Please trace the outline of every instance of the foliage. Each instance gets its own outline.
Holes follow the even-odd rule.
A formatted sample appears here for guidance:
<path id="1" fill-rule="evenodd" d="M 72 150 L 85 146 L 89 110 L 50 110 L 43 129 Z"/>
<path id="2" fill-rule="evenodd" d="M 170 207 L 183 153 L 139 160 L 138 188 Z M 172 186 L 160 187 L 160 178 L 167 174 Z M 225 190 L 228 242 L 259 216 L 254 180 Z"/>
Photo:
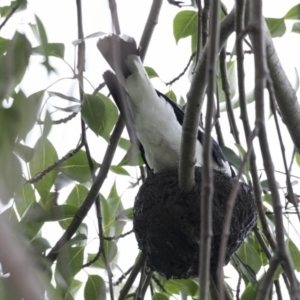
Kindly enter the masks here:
<path id="1" fill-rule="evenodd" d="M 69 64 L 72 58 L 66 57 L 68 45 L 48 39 L 44 21 L 35 15 L 35 24 L 27 24 L 35 38 L 35 43 L 28 32 L 0 36 L 0 199 L 5 208 L 0 216 L 19 234 L 20 248 L 31 249 L 39 265 L 47 265 L 46 258 L 53 249 L 54 244 L 67 229 L 73 226 L 74 220 L 81 219 L 74 233 L 58 251 L 54 251 L 57 262 L 48 268 L 48 274 L 44 279 L 48 291 L 55 294 L 56 299 L 109 299 L 110 287 L 116 293 L 123 287 L 128 273 L 124 272 L 121 259 L 125 257 L 128 245 L 121 242 L 126 239 L 132 226 L 133 210 L 133 195 L 130 201 L 116 188 L 121 180 L 131 189 L 141 184 L 140 168 L 144 169 L 140 151 L 124 137 L 119 140 L 116 158 L 109 167 L 108 179 L 104 180 L 106 192 L 99 192 L 100 203 L 97 207 L 97 216 L 91 225 L 82 213 L 95 181 L 95 176 L 105 167 L 104 152 L 109 145 L 119 116 L 116 106 L 103 90 L 87 88 L 86 81 L 83 86 L 77 69 Z M 236 271 L 235 278 L 242 277 L 241 299 L 254 299 L 257 295 L 261 280 L 269 266 L 268 255 L 264 246 L 272 253 L 270 242 L 261 233 L 264 229 L 260 220 L 257 227 L 261 240 L 252 232 L 230 261 Z M 159 300 L 171 299 L 173 295 L 180 295 L 182 299 L 199 299 L 199 285 L 197 279 L 168 280 L 155 272 L 151 281 L 152 299 Z M 181 61 L 188 61 L 190 55 L 197 50 L 198 34 L 198 10 L 182 9 L 175 16 L 173 22 L 173 33 L 176 44 L 189 37 L 191 41 L 187 57 L 181 57 Z M 295 5 L 281 18 L 266 18 L 266 23 L 273 38 L 280 38 L 287 34 L 286 22 L 293 22 L 291 32 L 300 34 L 300 5 Z M 236 96 L 238 92 L 236 52 L 234 48 L 226 60 L 230 97 L 229 101 L 236 112 L 241 105 Z M 28 95 L 25 80 L 34 64 L 41 64 L 49 76 L 48 88 L 36 83 L 35 92 Z M 226 158 L 238 171 L 247 152 L 245 138 L 240 143 L 234 141 L 234 146 L 221 146 Z M 272 233 L 275 234 L 272 198 L 265 174 L 262 170 L 261 186 L 264 192 L 263 205 Z M 286 229 L 286 245 L 289 250 L 296 271 L 300 272 L 299 237 L 291 234 Z M 26 13 L 27 2 L 18 0 L 0 8 L 1 22 L 11 13 Z M 72 144 L 61 148 L 53 133 L 55 127 L 69 135 L 73 130 L 76 134 Z M 14 299 L 6 285 L 5 262 L 0 270 L 0 299 Z M 221 88 L 224 80 L 218 72 L 217 99 L 221 102 L 220 112 L 228 112 L 225 91 Z M 184 105 L 186 100 L 177 93 L 176 80 L 165 94 L 175 102 Z M 61 92 L 60 80 L 70 79 L 69 75 L 63 74 L 65 65 L 71 73 L 72 83 L 80 93 L 70 93 L 70 87 L 66 83 Z M 248 162 L 241 178 L 248 183 L 253 183 Z M 146 70 L 150 78 L 161 78 L 153 67 L 149 66 Z M 294 153 L 295 168 L 299 173 L 300 163 L 300 154 Z M 246 99 L 249 110 L 254 99 L 254 94 L 251 90 Z M 278 268 L 275 279 L 282 278 L 283 270 Z M 84 43 L 79 39 L 74 42 L 76 50 Z M 53 226 L 54 242 L 47 236 Z M 5 27 L 14 27 L 14 21 L 9 19 Z M 110 272 L 117 274 L 113 277 L 116 287 L 111 284 Z M 59 78 L 55 83 L 51 79 L 54 73 Z M 96 33 L 87 37 L 92 39 L 103 33 Z M 289 205 L 286 213 L 293 211 L 293 206 Z M 231 289 L 235 292 L 236 286 L 231 283 Z M 112 184 L 109 176 L 117 179 Z M 145 276 L 149 271 L 146 267 L 143 271 Z M 102 69 L 96 77 L 101 82 L 100 76 Z M 95 242 L 93 247 L 88 247 L 91 242 Z M 287 218 L 293 228 L 293 221 Z M 83 59 L 78 53 L 77 60 Z M 96 257 L 96 262 L 88 265 Z M 34 59 L 39 57 L 40 63 Z M 137 288 L 136 283 L 132 292 Z"/>

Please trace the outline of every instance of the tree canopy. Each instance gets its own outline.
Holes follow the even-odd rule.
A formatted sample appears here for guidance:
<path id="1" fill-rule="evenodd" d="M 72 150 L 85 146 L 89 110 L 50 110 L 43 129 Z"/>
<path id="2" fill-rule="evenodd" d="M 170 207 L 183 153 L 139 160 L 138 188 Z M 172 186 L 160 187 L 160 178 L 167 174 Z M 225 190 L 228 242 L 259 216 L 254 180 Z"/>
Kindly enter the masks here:
<path id="1" fill-rule="evenodd" d="M 151 299 L 156 300 L 179 299 L 284 299 L 299 299 L 300 241 L 297 229 L 300 218 L 298 209 L 300 168 L 300 108 L 297 96 L 299 85 L 299 59 L 290 64 L 288 75 L 284 59 L 280 52 L 284 49 L 286 57 L 292 56 L 291 41 L 285 48 L 279 45 L 287 37 L 299 46 L 300 20 L 300 4 L 273 4 L 282 7 L 282 16 L 261 13 L 264 1 L 169 0 L 137 1 L 80 1 L 52 2 L 17 0 L 0 3 L 0 263 L 0 299 Z M 210 134 L 217 140 L 226 158 L 235 169 L 237 178 L 229 198 L 220 249 L 220 262 L 225 261 L 226 239 L 239 181 L 249 185 L 253 190 L 259 216 L 257 224 L 235 253 L 226 268 L 221 262 L 217 272 L 209 272 L 210 238 L 202 238 L 201 253 L 209 253 L 199 258 L 199 278 L 169 279 L 150 269 L 136 243 L 133 230 L 134 200 L 148 173 L 141 155 L 106 87 L 102 75 L 108 68 L 96 47 L 97 40 L 107 33 L 134 35 L 148 75 L 159 90 L 185 109 L 186 115 L 182 140 L 178 183 L 183 193 L 189 192 L 195 184 L 193 151 L 198 123 L 205 129 L 203 177 L 201 234 L 205 237 L 211 234 L 211 207 L 213 192 L 210 156 Z"/>

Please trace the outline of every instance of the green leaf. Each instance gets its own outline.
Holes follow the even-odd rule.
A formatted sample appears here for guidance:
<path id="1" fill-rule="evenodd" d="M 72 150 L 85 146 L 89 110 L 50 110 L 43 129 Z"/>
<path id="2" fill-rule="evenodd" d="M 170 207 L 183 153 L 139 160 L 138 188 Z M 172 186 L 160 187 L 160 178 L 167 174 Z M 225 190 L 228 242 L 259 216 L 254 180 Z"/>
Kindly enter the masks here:
<path id="1" fill-rule="evenodd" d="M 251 282 L 251 284 L 255 284 L 257 283 L 256 276 L 255 272 L 251 269 L 251 267 L 247 265 L 240 259 L 239 259 L 238 255 L 234 255 L 230 262 L 235 267 L 237 271 L 243 275 L 243 278 L 246 284 L 249 282 Z"/>
<path id="2" fill-rule="evenodd" d="M 300 272 L 300 252 L 296 245 L 293 242 L 289 237 L 286 242 L 292 259 L 296 270 L 299 272 Z"/>
<path id="3" fill-rule="evenodd" d="M 35 55 L 44 55 L 52 56 L 64 59 L 64 57 L 65 45 L 61 43 L 48 43 L 46 44 L 42 46 L 42 45 L 32 48 L 32 54 Z M 47 49 L 45 54 L 45 50 L 44 52 L 45 47 Z"/>
<path id="4" fill-rule="evenodd" d="M 72 179 L 81 183 L 85 183 L 91 179 L 91 174 L 88 161 L 87 159 L 86 152 L 82 150 L 79 150 L 76 154 L 65 161 L 60 168 L 61 171 L 68 177 Z M 98 168 L 98 164 L 92 159 L 95 169 Z"/>
<path id="5" fill-rule="evenodd" d="M 295 160 L 298 166 L 300 167 L 300 154 L 296 152 L 295 155 Z"/>
<path id="6" fill-rule="evenodd" d="M 155 293 L 152 298 L 152 300 L 167 300 L 170 298 L 165 295 L 161 293 Z"/>
<path id="7" fill-rule="evenodd" d="M 169 293 L 172 294 L 179 294 L 183 289 L 187 289 L 188 293 L 188 295 L 193 296 L 195 296 L 198 291 L 199 287 L 198 286 L 193 280 L 189 279 L 173 279 L 166 281 L 166 283 L 164 285 L 165 290 Z"/>
<path id="8" fill-rule="evenodd" d="M 130 148 L 131 144 L 132 143 L 128 140 L 122 137 L 121 137 L 119 141 L 118 146 L 122 149 L 126 151 Z"/>
<path id="9" fill-rule="evenodd" d="M 0 57 L 0 100 L 9 95 L 13 92 L 14 88 L 19 84 L 22 79 L 24 75 L 29 62 L 29 60 L 31 49 L 31 45 L 25 35 L 16 32 L 12 40 L 11 39 L 7 48 L 7 54 Z"/>
<path id="10" fill-rule="evenodd" d="M 144 162 L 143 160 L 140 152 L 139 149 L 134 146 L 131 146 L 123 158 L 118 165 L 119 166 L 140 166 L 144 164 Z"/>
<path id="11" fill-rule="evenodd" d="M 58 156 L 54 147 L 50 141 L 46 139 L 40 138 L 34 146 L 35 152 L 33 157 L 29 164 L 31 176 L 34 177 L 39 173 L 44 170 L 58 160 Z M 53 170 L 48 173 L 41 179 L 34 184 L 43 201 L 47 201 L 45 200 L 49 197 L 50 190 L 54 183 L 57 175 L 57 170 Z"/>
<path id="12" fill-rule="evenodd" d="M 35 238 L 37 239 L 32 240 L 31 245 L 37 253 L 42 253 L 46 251 L 46 250 L 51 248 L 51 247 L 50 243 L 46 239 L 42 237 Z"/>
<path id="13" fill-rule="evenodd" d="M 177 98 L 175 93 L 171 90 L 169 91 L 165 94 L 168 98 L 170 98 L 173 102 L 177 103 Z"/>
<path id="14" fill-rule="evenodd" d="M 244 264 L 248 266 L 257 274 L 261 267 L 261 261 L 259 256 L 256 250 L 249 244 L 245 242 L 244 241 L 236 253 L 238 256 L 240 260 L 242 260 Z"/>
<path id="15" fill-rule="evenodd" d="M 48 72 L 52 71 L 54 70 L 52 66 L 50 65 L 49 60 L 49 54 L 48 41 L 46 32 L 43 24 L 39 18 L 39 17 L 35 15 L 36 24 L 37 26 L 39 35 L 39 39 L 41 43 L 40 47 L 42 52 L 45 57 L 45 62 L 44 60 L 43 65 L 47 68 Z"/>
<path id="16" fill-rule="evenodd" d="M 116 218 L 118 220 L 133 220 L 133 209 L 132 207 L 121 211 Z"/>
<path id="17" fill-rule="evenodd" d="M 300 20 L 300 4 L 298 4 L 296 5 L 289 10 L 286 14 L 284 18 L 286 19 L 295 20 Z"/>
<path id="18" fill-rule="evenodd" d="M 269 261 L 265 253 L 262 249 L 260 244 L 257 239 L 254 233 L 252 232 L 248 235 L 247 240 L 247 242 L 256 250 L 259 255 L 263 266 L 264 266 L 268 265 Z M 266 243 L 267 245 L 267 242 L 264 237 L 263 235 L 262 237 Z"/>
<path id="19" fill-rule="evenodd" d="M 270 33 L 273 38 L 278 37 L 279 37 L 283 36 L 286 31 L 286 28 L 284 18 L 266 18 L 267 25 L 269 29 Z"/>
<path id="20" fill-rule="evenodd" d="M 70 193 L 66 201 L 66 204 L 79 208 L 82 203 L 86 197 L 88 193 L 88 190 L 85 186 L 76 184 Z"/>
<path id="21" fill-rule="evenodd" d="M 144 67 L 149 78 L 152 78 L 159 77 L 159 76 L 155 70 L 153 68 L 145 66 L 146 67 Z"/>
<path id="22" fill-rule="evenodd" d="M 22 182 L 22 170 L 21 165 L 19 161 L 15 155 L 11 152 L 1 151 L 1 147 L 0 149 L 0 202 L 7 203 L 14 195 L 17 189 L 21 186 Z"/>
<path id="23" fill-rule="evenodd" d="M 18 143 L 15 146 L 14 151 L 20 158 L 26 162 L 29 162 L 32 158 L 34 153 L 34 149 L 22 144 Z"/>
<path id="24" fill-rule="evenodd" d="M 32 240 L 39 232 L 44 223 L 41 222 L 31 222 L 26 220 L 30 217 L 32 211 L 35 211 L 39 209 L 42 209 L 40 204 L 35 202 L 33 202 L 27 209 L 24 213 L 21 220 L 19 224 L 20 225 L 20 229 L 28 239 L 28 240 Z"/>
<path id="25" fill-rule="evenodd" d="M 121 175 L 130 176 L 130 175 L 127 170 L 120 166 L 112 166 L 111 165 L 110 170 L 113 172 L 119 175 Z"/>
<path id="26" fill-rule="evenodd" d="M 191 35 L 191 52 L 193 53 L 197 50 L 198 42 L 198 32 L 196 31 L 195 33 Z"/>
<path id="27" fill-rule="evenodd" d="M 97 135 L 102 136 L 108 143 L 109 141 L 110 134 L 117 120 L 118 116 L 118 111 L 116 107 L 109 98 L 101 94 L 95 95 L 85 95 L 82 107 L 82 118 L 93 132 Z"/>
<path id="28" fill-rule="evenodd" d="M 298 33 L 299 35 L 300 31 L 300 22 L 296 22 L 293 24 L 292 31 L 290 32 Z"/>
<path id="29" fill-rule="evenodd" d="M 81 281 L 74 279 L 73 280 L 69 288 L 69 291 L 74 298 L 76 297 L 76 295 L 83 283 Z"/>
<path id="30" fill-rule="evenodd" d="M 0 37 L 0 56 L 4 54 L 7 50 L 7 46 L 8 46 L 10 40 L 6 39 L 2 37 Z"/>
<path id="31" fill-rule="evenodd" d="M 182 96 L 180 96 L 179 104 L 182 108 L 186 103 L 186 102 Z"/>
<path id="32" fill-rule="evenodd" d="M 196 33 L 197 33 L 198 17 L 198 13 L 195 11 L 190 10 L 186 10 L 178 13 L 175 17 L 173 23 L 173 33 L 177 44 L 180 39 L 190 36 L 191 36 Z"/>
<path id="33" fill-rule="evenodd" d="M 73 206 L 69 205 L 58 205 L 47 209 L 45 209 L 40 206 L 36 206 L 30 210 L 30 212 L 24 214 L 23 218 L 21 218 L 25 221 L 30 222 L 46 222 L 57 221 L 72 218 L 74 217 L 77 211 L 77 208 Z"/>
<path id="34" fill-rule="evenodd" d="M 61 250 L 58 255 L 56 269 L 55 274 L 55 278 L 57 283 L 61 283 L 61 277 L 65 282 L 68 287 L 76 274 L 81 270 L 83 263 L 83 259 L 84 247 L 74 247 L 72 248 L 64 248 L 62 252 Z"/>
<path id="35" fill-rule="evenodd" d="M 270 191 L 269 184 L 268 185 L 268 180 L 266 179 L 267 180 L 263 180 L 260 182 L 261 186 L 264 191 Z M 280 185 L 277 181 L 276 183 L 278 190 L 280 187 Z"/>
<path id="36" fill-rule="evenodd" d="M 105 198 L 101 193 L 100 195 L 100 201 L 102 213 L 102 223 L 104 227 L 109 223 L 111 217 L 107 200 Z"/>
<path id="37" fill-rule="evenodd" d="M 250 284 L 247 284 L 246 288 L 243 293 L 241 297 L 241 300 L 251 300 L 256 299 L 257 294 L 258 292 L 258 288 L 259 288 L 258 284 L 255 284 L 253 285 L 249 283 Z"/>
<path id="38" fill-rule="evenodd" d="M 231 149 L 225 146 L 224 146 L 222 147 L 221 148 L 223 153 L 227 161 L 237 169 L 239 169 L 242 163 L 242 161 L 240 157 Z"/>
<path id="39" fill-rule="evenodd" d="M 25 180 L 23 180 L 23 184 L 21 186 L 17 191 L 15 195 L 15 202 L 16 208 L 20 216 L 24 215 L 23 214 L 26 210 L 32 203 L 36 201 L 35 194 L 34 190 L 31 184 L 25 183 Z"/>
<path id="40" fill-rule="evenodd" d="M 113 261 L 113 260 L 117 254 L 118 250 L 116 243 L 113 241 L 109 241 L 105 240 L 104 243 L 105 250 L 107 259 L 109 263 Z M 101 254 L 98 260 L 89 267 L 100 268 L 106 269 L 105 263 L 103 258 L 103 254 Z M 90 252 L 88 255 L 88 261 L 91 261 L 96 255 L 96 253 L 91 254 Z"/>
<path id="41" fill-rule="evenodd" d="M 33 127 L 35 125 L 38 113 L 43 99 L 44 91 L 41 91 L 27 98 L 21 89 L 19 92 L 13 94 L 14 104 L 13 102 L 14 107 L 17 111 L 19 117 L 13 122 L 15 122 L 14 126 L 16 127 L 18 132 L 18 136 L 20 140 L 24 139 L 28 133 Z"/>
<path id="42" fill-rule="evenodd" d="M 96 275 L 89 275 L 85 286 L 84 293 L 84 299 L 89 300 L 106 300 L 106 286 L 104 281 L 100 276 Z"/>

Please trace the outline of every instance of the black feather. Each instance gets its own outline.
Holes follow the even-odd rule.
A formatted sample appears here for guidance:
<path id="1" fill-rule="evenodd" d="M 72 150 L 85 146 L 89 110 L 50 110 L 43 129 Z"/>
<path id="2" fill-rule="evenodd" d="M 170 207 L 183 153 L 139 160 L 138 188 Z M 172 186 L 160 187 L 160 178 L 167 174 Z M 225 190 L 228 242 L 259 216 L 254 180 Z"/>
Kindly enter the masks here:
<path id="1" fill-rule="evenodd" d="M 145 157 L 145 152 L 143 146 L 136 135 L 136 131 L 134 127 L 134 123 L 127 104 L 126 97 L 127 99 L 127 94 L 125 90 L 118 80 L 115 74 L 110 71 L 106 71 L 103 75 L 104 80 L 119 110 L 121 115 L 125 122 L 130 139 L 132 144 L 136 145 L 140 149 L 141 155 L 145 163 L 149 170 L 152 170 L 149 166 Z"/>

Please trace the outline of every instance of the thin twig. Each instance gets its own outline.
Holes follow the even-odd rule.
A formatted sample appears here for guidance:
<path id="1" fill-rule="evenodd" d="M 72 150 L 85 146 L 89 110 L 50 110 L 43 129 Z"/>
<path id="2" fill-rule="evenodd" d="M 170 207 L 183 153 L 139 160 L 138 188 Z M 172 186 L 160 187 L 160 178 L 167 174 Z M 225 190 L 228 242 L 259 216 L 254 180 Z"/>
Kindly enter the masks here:
<path id="1" fill-rule="evenodd" d="M 140 253 L 137 259 L 129 276 L 126 282 L 120 292 L 118 300 L 125 300 L 129 291 L 133 284 L 140 270 L 144 264 L 146 259 L 143 253 Z"/>
<path id="2" fill-rule="evenodd" d="M 76 148 L 68 153 L 60 159 L 45 169 L 39 173 L 34 177 L 26 181 L 26 183 L 35 183 L 42 179 L 43 177 L 53 170 L 58 167 L 62 164 L 68 159 L 75 155 L 83 146 L 84 144 L 81 142 Z"/>
<path id="3" fill-rule="evenodd" d="M 0 31 L 3 28 L 8 21 L 13 15 L 20 6 L 20 5 L 18 2 L 11 10 L 5 19 L 0 25 Z"/>
<path id="4" fill-rule="evenodd" d="M 103 160 L 102 165 L 98 174 L 85 199 L 82 204 L 79 208 L 67 229 L 52 249 L 47 256 L 50 261 L 53 262 L 57 259 L 58 253 L 61 248 L 66 242 L 70 240 L 73 235 L 77 230 L 90 209 L 94 202 L 107 176 L 120 137 L 124 128 L 124 121 L 120 116 L 110 138 L 110 142 L 105 153 Z"/>
<path id="5" fill-rule="evenodd" d="M 268 270 L 264 276 L 263 280 L 260 285 L 259 290 L 257 295 L 256 300 L 264 300 L 266 299 L 266 295 L 268 295 L 271 285 L 272 281 L 273 283 L 273 278 L 277 269 L 280 264 L 280 259 L 279 254 L 280 253 L 276 252 L 270 261 Z"/>
<path id="6" fill-rule="evenodd" d="M 209 20 L 210 4 L 210 0 L 204 0 L 204 7 L 202 13 L 202 45 L 203 47 L 206 45 L 209 33 Z"/>
<path id="7" fill-rule="evenodd" d="M 145 296 L 146 292 L 151 281 L 153 275 L 153 271 L 152 270 L 148 270 L 148 272 L 143 284 L 141 294 L 141 299 L 137 299 L 139 300 L 143 300 Z"/>
<path id="8" fill-rule="evenodd" d="M 115 1 L 116 0 L 109 0 L 109 6 L 111 14 L 112 23 L 114 28 L 114 32 L 118 35 L 121 33 L 119 21 L 117 9 L 117 5 Z"/>
<path id="9" fill-rule="evenodd" d="M 236 300 L 240 300 L 240 290 L 242 278 L 241 272 L 239 271 L 238 270 L 238 275 L 239 275 L 237 284 L 236 293 Z"/>
<path id="10" fill-rule="evenodd" d="M 196 54 L 196 52 L 193 52 L 186 66 L 182 72 L 180 74 L 170 81 L 166 83 L 165 82 L 166 86 L 171 85 L 175 82 L 177 81 L 185 74 L 194 58 Z"/>
<path id="11" fill-rule="evenodd" d="M 142 288 L 144 281 L 145 277 L 146 267 L 145 262 L 144 264 L 140 270 L 140 275 L 139 284 L 136 290 L 136 293 L 135 300 L 142 300 Z"/>
<path id="12" fill-rule="evenodd" d="M 155 27 L 158 23 L 158 18 L 162 4 L 163 0 L 153 0 L 149 15 L 142 35 L 139 46 L 140 50 L 140 56 L 142 61 L 144 60 L 150 41 Z"/>
<path id="13" fill-rule="evenodd" d="M 185 116 L 183 124 L 180 156 L 179 163 L 179 186 L 181 190 L 187 192 L 194 186 L 194 175 L 195 155 L 196 139 L 200 113 L 206 89 L 206 81 L 205 76 L 207 59 L 209 51 L 207 44 L 203 50 L 195 69 L 190 89 L 187 95 L 187 103 L 185 112 Z M 230 14 L 223 19 L 220 26 L 220 42 L 219 47 L 221 48 L 234 29 L 234 10 L 232 10 Z"/>
<path id="14" fill-rule="evenodd" d="M 210 30 L 210 38 L 208 43 L 209 55 L 208 54 L 207 75 L 208 84 L 207 91 L 207 106 L 204 137 L 203 150 L 202 184 L 201 193 L 201 231 L 200 238 L 201 242 L 200 245 L 199 274 L 200 300 L 205 300 L 208 292 L 208 286 L 210 275 L 210 260 L 206 258 L 210 257 L 211 250 L 212 228 L 212 209 L 213 185 L 212 160 L 211 151 L 212 147 L 211 138 L 212 122 L 214 106 L 214 96 L 216 80 L 216 62 L 219 49 L 219 35 L 220 31 L 219 26 L 220 26 L 219 19 L 219 0 L 213 0 L 211 3 Z"/>
<path id="15" fill-rule="evenodd" d="M 104 237 L 105 240 L 109 240 L 109 241 L 113 240 L 117 240 L 126 236 L 134 232 L 133 229 L 123 234 L 116 236 L 108 237 Z"/>
<path id="16" fill-rule="evenodd" d="M 114 286 L 118 286 L 121 282 L 122 284 L 123 279 L 125 279 L 128 274 L 130 274 L 133 268 L 134 267 L 130 267 L 127 271 L 120 276 L 117 281 L 113 283 Z"/>
<path id="17" fill-rule="evenodd" d="M 267 292 L 263 295 L 267 295 L 273 275 L 282 259 L 284 261 L 285 269 L 290 282 L 291 282 L 290 295 L 292 299 L 300 299 L 298 284 L 294 271 L 293 264 L 285 242 L 284 226 L 283 223 L 282 207 L 274 173 L 274 167 L 271 156 L 269 147 L 265 125 L 264 108 L 264 89 L 266 86 L 267 71 L 265 51 L 266 50 L 265 45 L 264 26 L 262 14 L 262 0 L 257 0 L 252 2 L 252 18 L 253 30 L 252 41 L 254 54 L 255 74 L 255 85 L 256 123 L 259 128 L 259 142 L 269 186 L 272 196 L 272 200 L 275 217 L 276 238 L 277 242 L 277 248 L 273 257 L 270 262 L 270 267 L 261 285 L 260 291 Z M 260 292 L 258 299 L 261 299 L 262 294 Z"/>
<path id="18" fill-rule="evenodd" d="M 57 120 L 51 120 L 51 125 L 57 125 L 61 124 L 66 123 L 71 120 L 75 117 L 77 116 L 78 112 L 75 112 L 71 114 L 65 118 Z M 41 120 L 37 120 L 37 124 L 40 125 L 44 125 L 45 123 L 45 122 Z"/>
<path id="19" fill-rule="evenodd" d="M 275 106 L 276 98 L 272 81 L 272 79 L 268 77 L 268 81 L 267 86 L 269 91 L 271 108 L 274 117 L 277 133 L 280 145 L 282 157 L 286 174 L 286 183 L 288 195 L 288 200 L 293 204 L 298 215 L 298 219 L 300 222 L 300 217 L 298 208 L 298 204 L 296 200 L 296 197 L 293 191 L 293 188 L 291 182 L 290 174 L 285 154 L 285 149 L 281 133 L 276 110 Z"/>
<path id="20" fill-rule="evenodd" d="M 100 90 L 104 88 L 106 84 L 105 83 L 104 81 L 102 84 L 101 82 L 95 90 L 94 89 L 93 95 L 96 95 Z"/>
<path id="21" fill-rule="evenodd" d="M 218 278 L 218 288 L 220 295 L 220 300 L 224 300 L 224 290 L 223 269 L 226 254 L 227 244 L 228 239 L 230 234 L 230 228 L 232 216 L 237 194 L 239 189 L 240 183 L 239 181 L 244 171 L 244 169 L 248 161 L 252 151 L 254 138 L 256 137 L 258 132 L 257 126 L 253 131 L 250 139 L 248 143 L 248 149 L 246 154 L 243 159 L 242 163 L 238 171 L 238 174 L 228 199 L 226 202 L 226 210 L 225 217 L 222 234 L 220 245 L 218 265 L 218 272 L 217 270 Z"/>
<path id="22" fill-rule="evenodd" d="M 230 86 L 227 73 L 226 64 L 226 44 L 222 49 L 220 55 L 220 72 L 222 84 L 222 88 L 225 96 L 226 104 L 226 109 L 231 130 L 231 132 L 237 144 L 240 144 L 239 133 L 234 115 L 231 101 Z"/>

